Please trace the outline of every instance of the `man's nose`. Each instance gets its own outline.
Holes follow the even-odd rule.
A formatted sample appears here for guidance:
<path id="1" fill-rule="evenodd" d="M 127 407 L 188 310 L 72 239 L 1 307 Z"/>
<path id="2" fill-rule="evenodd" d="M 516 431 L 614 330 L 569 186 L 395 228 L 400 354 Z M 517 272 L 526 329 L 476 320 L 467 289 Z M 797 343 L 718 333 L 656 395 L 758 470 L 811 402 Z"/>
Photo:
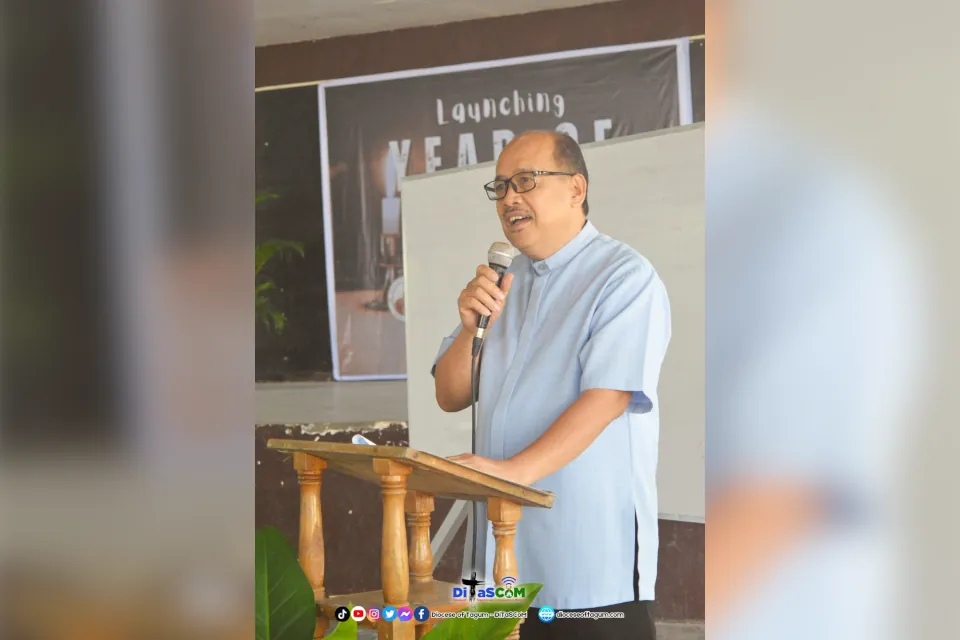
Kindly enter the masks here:
<path id="1" fill-rule="evenodd" d="M 510 206 L 522 203 L 522 198 L 521 194 L 517 193 L 513 186 L 509 184 L 507 192 L 503 199 L 505 206 Z"/>

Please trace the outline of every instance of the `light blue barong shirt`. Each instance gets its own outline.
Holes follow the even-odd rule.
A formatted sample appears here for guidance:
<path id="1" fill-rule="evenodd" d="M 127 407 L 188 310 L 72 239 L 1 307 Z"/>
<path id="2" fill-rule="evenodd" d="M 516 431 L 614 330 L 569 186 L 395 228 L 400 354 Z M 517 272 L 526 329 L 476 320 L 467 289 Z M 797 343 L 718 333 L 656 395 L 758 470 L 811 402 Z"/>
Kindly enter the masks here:
<path id="1" fill-rule="evenodd" d="M 519 254 L 510 267 L 515 279 L 501 315 L 487 335 L 481 360 L 476 454 L 502 461 L 531 446 L 586 389 L 615 389 L 633 393 L 627 410 L 612 422 L 577 459 L 532 486 L 557 495 L 552 509 L 526 508 L 517 529 L 515 547 L 521 582 L 541 582 L 545 585 L 533 605 L 567 609 L 592 608 L 634 600 L 634 543 L 638 543 L 639 599 L 654 600 L 658 546 L 658 510 L 656 480 L 659 432 L 658 378 L 671 333 L 670 307 L 665 287 L 650 262 L 630 247 L 601 233 L 588 221 L 575 238 L 547 259 L 535 262 Z M 487 535 L 477 543 L 478 573 L 492 586 L 495 543 L 485 509 L 481 505 L 479 521 L 486 524 Z M 437 361 L 450 346 L 461 326 L 442 342 Z"/>

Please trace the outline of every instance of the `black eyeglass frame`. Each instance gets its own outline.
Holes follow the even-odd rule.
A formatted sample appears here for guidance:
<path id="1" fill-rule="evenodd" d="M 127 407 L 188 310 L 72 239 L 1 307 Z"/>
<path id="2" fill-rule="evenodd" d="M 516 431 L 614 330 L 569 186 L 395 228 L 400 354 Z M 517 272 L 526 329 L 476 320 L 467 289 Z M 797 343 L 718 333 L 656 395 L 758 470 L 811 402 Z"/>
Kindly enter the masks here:
<path id="1" fill-rule="evenodd" d="M 537 176 L 549 175 L 550 176 L 574 176 L 578 173 L 540 170 L 533 171 L 522 171 L 518 172 L 506 179 L 502 180 L 494 180 L 484 185 L 485 192 L 490 200 L 494 201 L 503 200 L 508 194 L 511 185 L 516 193 L 525 193 L 531 191 L 537 187 Z M 514 180 L 518 176 L 524 174 L 533 176 L 533 185 L 528 189 L 521 190 Z M 495 185 L 501 181 L 507 185 L 503 195 L 498 197 L 496 195 Z"/>

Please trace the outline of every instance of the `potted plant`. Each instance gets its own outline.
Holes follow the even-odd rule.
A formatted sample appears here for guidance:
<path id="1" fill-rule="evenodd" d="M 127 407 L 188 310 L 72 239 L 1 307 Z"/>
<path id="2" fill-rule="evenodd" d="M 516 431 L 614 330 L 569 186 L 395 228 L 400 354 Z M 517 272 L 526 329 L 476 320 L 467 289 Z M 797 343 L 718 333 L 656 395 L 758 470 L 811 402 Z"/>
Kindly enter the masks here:
<path id="1" fill-rule="evenodd" d="M 279 335 L 284 332 L 286 325 L 286 315 L 278 309 L 270 293 L 277 290 L 275 283 L 262 272 L 265 266 L 276 259 L 285 260 L 297 254 L 302 258 L 305 254 L 302 243 L 287 240 L 271 239 L 256 245 L 255 250 L 255 314 L 258 322 L 263 322 L 267 329 Z M 271 193 L 263 193 L 256 196 L 255 203 L 257 207 L 266 202 L 278 199 L 278 195 Z"/>

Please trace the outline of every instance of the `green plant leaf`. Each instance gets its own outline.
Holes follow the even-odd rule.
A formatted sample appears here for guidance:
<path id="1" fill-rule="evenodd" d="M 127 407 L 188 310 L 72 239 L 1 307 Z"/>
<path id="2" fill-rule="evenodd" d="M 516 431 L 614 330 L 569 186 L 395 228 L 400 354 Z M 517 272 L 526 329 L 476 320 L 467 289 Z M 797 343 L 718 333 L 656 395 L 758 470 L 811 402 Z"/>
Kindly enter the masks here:
<path id="1" fill-rule="evenodd" d="M 270 291 L 277 291 L 277 287 L 271 279 L 260 277 L 261 271 L 269 261 L 278 256 L 282 259 L 293 254 L 298 254 L 302 257 L 306 256 L 302 243 L 291 241 L 274 239 L 262 243 L 255 247 L 255 316 L 257 321 L 262 322 L 267 329 L 279 335 L 284 332 L 287 320 L 284 313 L 274 308 L 267 294 Z"/>
<path id="2" fill-rule="evenodd" d="M 502 640 L 511 633 L 519 622 L 518 618 L 496 618 L 491 617 L 474 619 L 466 618 L 445 619 L 423 636 L 423 640 Z M 525 596 L 524 600 L 494 601 L 480 601 L 462 611 L 483 612 L 492 614 L 498 611 L 509 611 L 522 612 L 528 609 L 543 586 L 540 582 L 514 586 L 525 588 Z"/>
<path id="3" fill-rule="evenodd" d="M 266 193 L 260 193 L 255 195 L 255 206 L 267 201 L 279 199 L 279 195 L 274 193 L 264 192 Z"/>
<path id="4" fill-rule="evenodd" d="M 286 317 L 284 313 L 271 308 L 266 307 L 258 309 L 257 314 L 258 319 L 262 322 L 268 331 L 273 331 L 279 335 L 284 332 L 286 324 Z"/>
<path id="5" fill-rule="evenodd" d="M 266 280 L 257 285 L 256 290 L 256 294 L 259 294 L 263 292 L 274 288 L 275 284 L 270 280 Z"/>
<path id="6" fill-rule="evenodd" d="M 351 617 L 344 621 L 338 623 L 333 632 L 325 636 L 325 640 L 332 638 L 335 640 L 356 640 L 358 633 L 358 623 Z M 354 606 L 351 600 L 347 606 L 348 610 L 352 611 Z"/>
<path id="7" fill-rule="evenodd" d="M 338 623 L 333 632 L 326 636 L 325 635 L 325 640 L 356 640 L 358 633 L 358 623 L 350 617 L 346 620 Z"/>
<path id="8" fill-rule="evenodd" d="M 259 275 L 263 267 L 272 259 L 277 256 L 284 258 L 295 253 L 303 257 L 305 256 L 305 250 L 302 243 L 293 241 L 272 239 L 264 242 L 255 247 L 255 275 Z"/>
<path id="9" fill-rule="evenodd" d="M 268 313 L 273 330 L 279 335 L 284 332 L 286 324 L 286 317 L 284 313 L 276 310 L 271 309 Z"/>
<path id="10" fill-rule="evenodd" d="M 316 603 L 313 591 L 297 560 L 294 550 L 280 531 L 274 527 L 266 527 L 256 532 L 255 541 L 255 584 L 256 640 L 312 640 L 316 624 Z"/>

